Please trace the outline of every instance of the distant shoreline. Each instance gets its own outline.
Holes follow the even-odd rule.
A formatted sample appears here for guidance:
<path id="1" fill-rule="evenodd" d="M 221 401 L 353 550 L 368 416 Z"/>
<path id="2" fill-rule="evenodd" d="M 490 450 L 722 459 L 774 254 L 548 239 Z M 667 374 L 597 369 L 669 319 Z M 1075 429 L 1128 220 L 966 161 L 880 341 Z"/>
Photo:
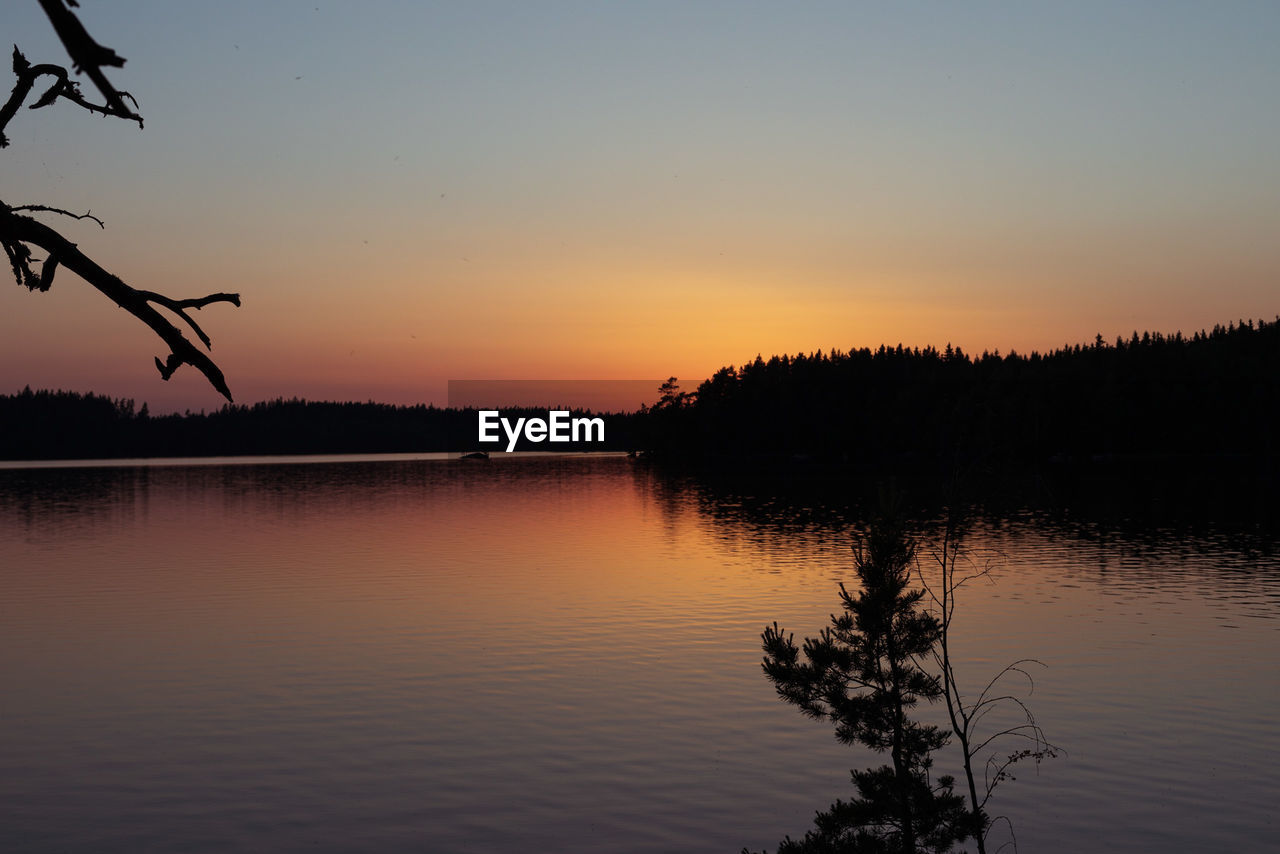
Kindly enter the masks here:
<path id="1" fill-rule="evenodd" d="M 269 465 L 273 466 L 327 464 L 397 462 L 438 462 L 461 461 L 463 451 L 443 452 L 391 452 L 387 453 L 242 455 L 165 457 L 131 457 L 84 459 L 62 459 L 0 460 L 0 471 L 17 471 L 47 469 L 170 467 Z M 559 457 L 625 457 L 625 451 L 517 451 L 510 453 L 494 453 L 493 460 Z"/>

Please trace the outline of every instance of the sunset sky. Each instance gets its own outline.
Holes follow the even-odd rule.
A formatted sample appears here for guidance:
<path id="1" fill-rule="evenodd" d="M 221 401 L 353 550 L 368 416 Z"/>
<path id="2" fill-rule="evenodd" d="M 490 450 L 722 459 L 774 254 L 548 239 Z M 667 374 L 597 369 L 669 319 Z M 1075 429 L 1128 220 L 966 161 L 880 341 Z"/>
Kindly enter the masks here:
<path id="1" fill-rule="evenodd" d="M 135 287 L 181 296 L 239 290 L 244 307 L 213 305 L 198 314 L 238 402 L 284 397 L 444 403 L 448 379 L 634 379 L 677 375 L 691 387 L 721 366 L 777 353 L 898 344 L 1028 351 L 1144 330 L 1189 331 L 1280 311 L 1280 3 L 1090 3 L 411 2 L 86 0 L 79 12 L 91 34 L 129 60 L 109 77 L 137 97 L 147 127 L 91 116 L 66 104 L 17 115 L 0 159 L 0 199 L 93 211 L 107 226 L 51 220 L 94 259 Z M 47 295 L 0 285 L 0 394 L 30 385 L 129 396 L 157 410 L 215 408 L 223 401 L 191 367 L 162 383 L 151 358 L 167 351 L 151 331 L 64 270 Z M 68 60 L 35 0 L 5 4 L 0 45 L 16 43 L 33 62 Z"/>

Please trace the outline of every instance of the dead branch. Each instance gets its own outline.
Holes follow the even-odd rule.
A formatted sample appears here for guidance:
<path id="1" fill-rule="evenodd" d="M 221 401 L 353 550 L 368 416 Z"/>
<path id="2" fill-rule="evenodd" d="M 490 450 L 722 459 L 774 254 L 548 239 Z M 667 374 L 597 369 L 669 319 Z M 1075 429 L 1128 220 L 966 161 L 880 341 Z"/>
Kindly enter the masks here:
<path id="1" fill-rule="evenodd" d="M 1038 765 L 1043 759 L 1056 757 L 1063 750 L 1048 741 L 1029 707 L 1020 697 L 1010 693 L 994 693 L 1008 675 L 1019 674 L 1026 678 L 1033 694 L 1035 682 L 1026 665 L 1046 666 L 1034 658 L 1016 659 L 996 673 L 976 697 L 967 701 L 960 689 L 950 653 L 950 631 L 955 612 L 959 590 L 970 582 L 980 580 L 992 581 L 997 559 L 990 553 L 980 566 L 973 551 L 962 547 L 963 527 L 953 498 L 940 544 L 932 556 L 939 573 L 933 585 L 919 572 L 924 590 L 938 613 L 940 636 L 932 655 L 941 673 L 943 694 L 953 733 L 961 746 L 963 766 L 973 813 L 982 826 L 975 837 L 979 854 L 986 854 L 987 838 L 996 821 L 986 811 L 986 806 L 1000 782 L 1013 778 L 1009 768 L 1017 762 L 1030 758 Z M 991 748 L 994 743 L 1008 739 L 1022 739 L 1031 746 L 1014 751 L 1002 760 L 992 757 L 986 760 L 982 795 L 978 790 L 973 765 L 975 757 Z M 985 717 L 994 710 L 1011 708 L 1021 715 L 1023 722 L 999 730 L 984 738 L 978 734 Z M 1002 816 L 1010 831 L 1012 836 L 1012 821 Z M 966 568 L 963 575 L 958 568 L 962 563 Z M 1017 852 L 1016 835 L 1012 847 Z"/>
<path id="2" fill-rule="evenodd" d="M 230 302 L 239 308 L 240 299 L 238 294 L 226 293 L 218 293 L 194 299 L 175 300 L 164 295 L 149 291 L 137 291 L 138 295 L 146 301 L 161 304 L 182 318 L 192 329 L 206 347 L 211 349 L 211 341 L 194 319 L 187 314 L 185 309 L 192 308 L 198 310 L 209 304 L 216 302 Z"/>
<path id="3" fill-rule="evenodd" d="M 6 206 L 0 205 L 0 241 L 8 255 L 17 282 L 33 290 L 48 290 L 58 265 L 66 267 L 146 324 L 170 347 L 171 352 L 165 361 L 155 359 L 162 377 L 166 381 L 181 364 L 189 364 L 202 372 L 217 391 L 232 401 L 224 376 L 213 360 L 186 338 L 181 331 L 151 305 L 156 303 L 174 312 L 190 325 L 207 348 L 211 348 L 211 340 L 184 310 L 190 308 L 199 309 L 213 302 L 228 302 L 240 306 L 239 294 L 219 293 L 196 299 L 176 300 L 153 292 L 134 289 L 101 267 L 55 230 L 33 218 L 15 212 Z M 47 256 L 39 276 L 33 271 L 30 245 L 45 250 Z"/>
<path id="4" fill-rule="evenodd" d="M 103 221 L 89 212 L 88 211 L 84 214 L 78 214 L 62 209 L 43 205 L 33 204 L 21 205 L 10 206 L 8 210 L 15 211 L 44 212 L 49 212 L 79 220 L 89 219 L 98 224 L 101 228 L 105 229 L 105 225 Z"/>
<path id="5" fill-rule="evenodd" d="M 106 105 L 112 115 L 141 122 L 141 117 L 125 105 L 125 97 L 137 104 L 131 96 L 118 90 L 109 82 L 102 70 L 102 66 L 123 67 L 125 60 L 112 49 L 98 44 L 89 34 L 76 16 L 67 6 L 79 7 L 75 0 L 38 0 L 71 58 L 75 69 L 86 74 L 93 82 L 106 101 Z"/>
<path id="6" fill-rule="evenodd" d="M 31 290 L 48 291 L 59 267 L 63 265 L 149 326 L 171 348 L 168 357 L 154 360 L 163 379 L 168 380 L 181 365 L 189 364 L 201 371 L 217 391 L 232 400 L 224 376 L 215 363 L 153 306 L 158 305 L 174 313 L 187 324 L 208 350 L 212 340 L 187 312 L 219 301 L 240 305 L 239 294 L 218 293 L 195 299 L 174 299 L 159 293 L 134 289 L 90 259 L 58 231 L 21 212 L 33 213 L 46 212 L 105 225 L 98 217 L 40 204 L 9 206 L 0 201 L 0 240 L 17 282 Z M 105 76 L 103 67 L 123 67 L 125 60 L 112 49 L 99 44 L 91 37 L 71 8 L 78 8 L 77 0 L 38 0 L 72 60 L 73 69 L 90 77 L 105 101 L 99 104 L 88 101 L 63 66 L 51 64 L 32 65 L 15 45 L 11 62 L 16 79 L 8 99 L 0 108 L 0 149 L 9 143 L 3 132 L 29 97 L 41 77 L 53 77 L 53 82 L 29 107 L 34 110 L 64 99 L 92 112 L 142 123 L 142 117 L 136 112 L 137 102 L 129 93 L 116 89 Z M 32 247 L 47 253 L 42 263 L 33 258 Z"/>
<path id="7" fill-rule="evenodd" d="M 85 99 L 76 83 L 70 80 L 68 72 L 64 67 L 48 63 L 31 65 L 15 44 L 13 51 L 13 70 L 17 79 L 6 102 L 0 109 L 0 147 L 7 147 L 8 141 L 3 132 L 27 98 L 41 76 L 51 76 L 55 78 L 54 82 L 29 108 L 36 109 L 50 105 L 61 97 L 89 111 L 108 116 L 114 116 L 134 121 L 142 128 L 143 121 L 141 116 L 128 108 L 118 109 L 110 103 L 96 104 Z M 131 95 L 111 89 L 118 99 L 127 98 L 137 104 Z"/>

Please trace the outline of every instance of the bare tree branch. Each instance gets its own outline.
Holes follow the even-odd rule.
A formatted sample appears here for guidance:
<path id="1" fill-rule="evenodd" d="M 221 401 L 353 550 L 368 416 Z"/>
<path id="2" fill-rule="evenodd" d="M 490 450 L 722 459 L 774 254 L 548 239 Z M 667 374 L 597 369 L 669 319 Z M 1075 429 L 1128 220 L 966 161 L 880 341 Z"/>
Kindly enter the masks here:
<path id="1" fill-rule="evenodd" d="M 60 96 L 89 111 L 136 121 L 142 128 L 143 121 L 140 115 L 129 109 L 118 110 L 109 103 L 103 105 L 92 103 L 83 97 L 77 84 L 70 80 L 67 70 L 62 66 L 46 63 L 32 66 L 15 44 L 13 52 L 13 69 L 17 79 L 6 102 L 0 109 L 0 147 L 7 147 L 8 141 L 3 132 L 34 87 L 36 80 L 43 76 L 52 76 L 56 80 L 30 108 L 36 109 L 53 104 Z M 136 100 L 126 92 L 115 92 L 118 98 L 127 98 L 136 105 Z"/>
<path id="2" fill-rule="evenodd" d="M 93 82 L 103 96 L 110 114 L 137 121 L 141 124 L 141 117 L 124 103 L 126 97 L 133 101 L 132 96 L 117 90 L 108 80 L 102 70 L 102 66 L 123 67 L 125 60 L 112 49 L 98 44 L 89 34 L 76 16 L 67 6 L 78 7 L 74 0 L 39 0 L 41 5 L 72 60 L 75 69 L 86 74 Z"/>
<path id="3" fill-rule="evenodd" d="M 54 213 L 79 220 L 90 219 L 97 223 L 101 228 L 105 229 L 105 225 L 102 220 L 88 212 L 84 214 L 78 214 L 62 209 L 43 205 L 31 204 L 29 205 L 20 205 L 10 206 L 8 210 L 15 211 L 44 212 Z"/>
<path id="4" fill-rule="evenodd" d="M 152 292 L 136 290 L 105 270 L 54 229 L 30 217 L 19 214 L 6 207 L 0 207 L 0 240 L 7 252 L 19 283 L 31 288 L 47 290 L 52 278 L 52 269 L 59 264 L 66 267 L 146 324 L 170 347 L 171 353 L 164 362 L 156 359 L 162 378 L 167 380 L 180 365 L 189 364 L 201 371 L 217 391 L 232 401 L 232 396 L 221 371 L 214 362 L 183 335 L 181 331 L 151 305 L 153 301 L 175 312 L 191 325 L 207 348 L 211 345 L 209 339 L 185 312 L 186 308 L 200 308 L 213 302 L 228 302 L 239 306 L 239 294 L 218 293 L 194 300 L 174 300 Z M 49 256 L 41 276 L 36 276 L 30 267 L 31 254 L 27 244 L 43 249 Z"/>
<path id="5" fill-rule="evenodd" d="M 935 662 L 941 671 L 944 690 L 943 696 L 954 734 L 961 747 L 963 765 L 973 813 L 981 826 L 975 838 L 979 854 L 986 854 L 987 838 L 996 821 L 984 810 L 999 782 L 1012 778 L 1009 767 L 1029 757 L 1038 765 L 1042 759 L 1055 757 L 1062 750 L 1049 742 L 1026 703 L 1017 695 L 992 693 L 1005 677 L 1017 673 L 1027 678 L 1032 694 L 1035 682 L 1025 666 L 1032 663 L 1043 666 L 1043 662 L 1030 658 L 1016 659 L 996 673 L 976 697 L 967 701 L 959 687 L 950 650 L 950 634 L 959 590 L 971 581 L 983 579 L 991 582 L 997 558 L 989 552 L 980 566 L 972 551 L 963 547 L 963 524 L 953 495 L 941 541 L 933 555 L 938 573 L 935 583 L 923 582 L 925 591 L 938 610 L 941 629 L 939 642 L 934 651 Z M 973 767 L 974 759 L 998 741 L 1007 738 L 1025 739 L 1032 747 L 1017 750 L 1001 760 L 993 756 L 986 760 L 983 791 L 979 796 Z M 1011 708 L 1021 716 L 1023 722 L 999 730 L 984 738 L 978 734 L 982 722 L 991 711 Z M 1010 831 L 1013 836 L 1012 821 L 1002 816 Z M 966 575 L 958 568 L 963 560 Z M 1012 846 L 1017 852 L 1016 835 Z"/>
<path id="6" fill-rule="evenodd" d="M 58 268 L 63 265 L 149 326 L 171 348 L 167 358 L 154 360 L 163 379 L 168 380 L 181 365 L 189 364 L 201 371 L 217 391 L 231 401 L 232 397 L 221 370 L 208 356 L 185 337 L 180 329 L 154 307 L 158 305 L 172 312 L 185 322 L 208 350 L 212 341 L 188 312 L 219 301 L 240 305 L 239 294 L 217 293 L 195 299 L 175 299 L 155 292 L 134 289 L 90 259 L 58 231 L 23 213 L 52 213 L 81 220 L 89 219 L 104 227 L 102 220 L 88 212 L 81 214 L 42 204 L 7 205 L 0 201 L 0 240 L 17 283 L 35 291 L 49 291 Z M 41 77 L 53 77 L 53 83 L 30 106 L 31 110 L 47 106 L 62 98 L 92 112 L 143 123 L 133 96 L 115 88 L 105 76 L 103 67 L 123 67 L 125 59 L 93 39 L 70 8 L 78 8 L 77 0 L 38 0 L 72 60 L 73 68 L 89 77 L 105 100 L 101 105 L 86 100 L 64 66 L 49 64 L 32 65 L 15 45 L 11 62 L 16 79 L 8 99 L 0 108 L 0 149 L 9 143 L 4 132 Z M 44 250 L 46 256 L 42 263 L 33 257 L 32 246 Z"/>
<path id="7" fill-rule="evenodd" d="M 186 313 L 185 308 L 193 308 L 198 310 L 209 304 L 216 302 L 228 302 L 240 307 L 240 299 L 238 294 L 224 293 L 218 293 L 195 299 L 175 300 L 164 295 L 149 291 L 136 291 L 139 296 L 149 302 L 153 302 L 162 305 L 181 317 L 192 329 L 208 349 L 212 347 L 211 341 L 197 323 Z"/>

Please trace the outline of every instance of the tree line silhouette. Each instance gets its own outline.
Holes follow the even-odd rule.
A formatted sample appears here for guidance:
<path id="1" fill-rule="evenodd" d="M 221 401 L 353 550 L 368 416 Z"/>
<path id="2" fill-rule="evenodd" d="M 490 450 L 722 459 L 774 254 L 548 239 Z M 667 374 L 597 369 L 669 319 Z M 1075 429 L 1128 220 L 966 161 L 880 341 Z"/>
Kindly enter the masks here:
<path id="1" fill-rule="evenodd" d="M 724 367 L 689 393 L 673 379 L 662 385 L 660 402 L 637 413 L 608 413 L 605 444 L 556 445 L 521 443 L 518 450 L 644 450 L 658 460 L 735 468 L 804 463 L 867 470 L 952 471 L 957 465 L 999 468 L 1034 463 L 1065 467 L 1177 461 L 1274 467 L 1278 458 L 1275 425 L 1280 418 L 1280 320 L 1244 321 L 1189 335 L 1150 333 L 1027 355 L 985 352 L 976 358 L 956 349 L 886 347 L 762 357 L 740 367 Z M 30 389 L 0 398 L 0 459 L 458 451 L 479 449 L 475 410 L 349 402 L 344 403 L 278 399 L 246 406 L 229 404 L 212 412 L 154 415 L 131 399 Z M 503 416 L 546 416 L 546 410 L 508 409 Z"/>
<path id="2" fill-rule="evenodd" d="M 399 406 L 369 402 L 322 402 L 280 399 L 248 405 L 226 405 L 212 412 L 152 415 L 145 403 L 138 408 L 134 400 L 62 391 L 33 391 L 29 387 L 16 395 L 0 396 L 0 460 L 200 456 L 417 452 L 503 450 L 507 440 L 498 445 L 477 443 L 477 413 L 475 409 L 441 408 L 427 405 Z M 555 444 L 520 442 L 517 451 L 546 451 L 626 450 L 632 447 L 635 415 L 605 413 L 605 442 Z M 502 409 L 504 417 L 547 417 L 547 409 Z M 591 414 L 583 410 L 570 409 L 574 418 Z"/>
<path id="3" fill-rule="evenodd" d="M 1147 332 L 1107 343 L 1099 335 L 1092 344 L 1068 346 L 1044 355 L 990 352 L 974 357 L 948 345 L 945 349 L 894 347 L 762 357 L 740 367 L 724 367 L 690 393 L 681 391 L 674 378 L 663 386 L 661 401 L 647 413 L 644 444 L 657 457 L 688 462 L 744 464 L 809 460 L 866 469 L 914 467 L 948 472 L 956 465 L 1089 464 L 1171 460 L 1276 461 L 1276 423 L 1280 410 L 1280 316 L 1275 322 L 1242 321 L 1185 336 Z"/>

